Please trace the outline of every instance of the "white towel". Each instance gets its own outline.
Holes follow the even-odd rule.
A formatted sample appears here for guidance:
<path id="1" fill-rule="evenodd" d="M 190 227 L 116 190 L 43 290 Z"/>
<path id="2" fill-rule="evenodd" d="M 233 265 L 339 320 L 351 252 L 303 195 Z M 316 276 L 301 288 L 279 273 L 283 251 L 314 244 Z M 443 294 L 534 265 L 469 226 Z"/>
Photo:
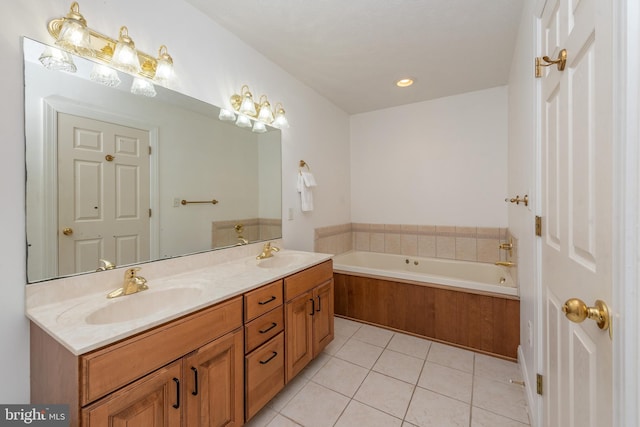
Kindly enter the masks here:
<path id="1" fill-rule="evenodd" d="M 301 196 L 301 211 L 306 212 L 313 211 L 314 208 L 313 203 L 312 187 L 317 186 L 314 176 L 309 172 L 300 172 L 298 175 L 297 186 L 297 190 Z"/>

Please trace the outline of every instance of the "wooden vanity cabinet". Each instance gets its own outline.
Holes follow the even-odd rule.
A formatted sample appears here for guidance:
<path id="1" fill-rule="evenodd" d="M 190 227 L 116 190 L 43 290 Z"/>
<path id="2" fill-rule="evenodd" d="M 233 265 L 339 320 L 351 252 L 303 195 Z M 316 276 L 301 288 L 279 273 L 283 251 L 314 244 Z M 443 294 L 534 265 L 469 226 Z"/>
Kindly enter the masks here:
<path id="1" fill-rule="evenodd" d="M 334 292 L 332 259 L 288 277 L 284 281 L 285 306 L 286 364 L 286 383 L 292 379 L 332 341 L 334 336 Z"/>

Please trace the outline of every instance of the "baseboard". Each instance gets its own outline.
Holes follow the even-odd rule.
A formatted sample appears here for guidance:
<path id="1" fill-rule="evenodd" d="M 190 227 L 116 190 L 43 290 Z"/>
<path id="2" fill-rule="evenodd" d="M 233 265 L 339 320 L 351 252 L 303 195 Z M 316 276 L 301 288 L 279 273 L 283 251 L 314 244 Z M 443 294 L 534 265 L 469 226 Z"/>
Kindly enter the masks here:
<path id="1" fill-rule="evenodd" d="M 534 385 L 529 382 L 528 380 L 530 377 L 527 371 L 527 365 L 524 359 L 524 354 L 521 346 L 518 346 L 518 360 L 522 376 L 524 380 L 526 398 L 527 400 L 527 410 L 531 427 L 539 426 L 538 420 L 536 418 L 537 412 L 537 404 L 536 404 L 538 400 L 536 391 Z"/>

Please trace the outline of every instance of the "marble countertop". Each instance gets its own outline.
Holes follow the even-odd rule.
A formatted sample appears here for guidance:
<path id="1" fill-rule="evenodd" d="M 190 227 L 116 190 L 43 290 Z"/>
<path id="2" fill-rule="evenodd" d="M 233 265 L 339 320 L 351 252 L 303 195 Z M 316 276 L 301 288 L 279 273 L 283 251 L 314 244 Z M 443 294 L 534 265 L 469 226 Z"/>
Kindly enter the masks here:
<path id="1" fill-rule="evenodd" d="M 156 274 L 146 263 L 138 274 L 148 279 L 149 290 L 112 299 L 106 299 L 107 292 L 121 286 L 122 278 L 119 284 L 112 285 L 114 274 L 109 275 L 109 280 L 96 280 L 97 275 L 76 276 L 70 281 L 51 282 L 39 288 L 27 289 L 27 317 L 49 334 L 75 355 L 83 354 L 174 319 L 223 301 L 330 259 L 332 255 L 316 253 L 282 250 L 271 258 L 257 261 L 255 254 L 196 268 L 172 274 Z M 144 273 L 148 268 L 150 276 Z M 123 270 L 116 273 L 123 274 Z"/>

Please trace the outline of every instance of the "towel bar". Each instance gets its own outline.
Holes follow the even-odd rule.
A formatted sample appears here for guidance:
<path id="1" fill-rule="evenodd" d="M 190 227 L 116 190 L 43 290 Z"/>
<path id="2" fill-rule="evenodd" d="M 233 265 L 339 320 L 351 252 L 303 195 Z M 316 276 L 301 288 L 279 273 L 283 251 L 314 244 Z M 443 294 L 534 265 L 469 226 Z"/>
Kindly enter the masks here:
<path id="1" fill-rule="evenodd" d="M 205 201 L 192 201 L 182 200 L 181 203 L 182 205 L 193 204 L 214 204 L 214 205 L 219 203 L 218 200 L 214 199 L 213 200 Z"/>

